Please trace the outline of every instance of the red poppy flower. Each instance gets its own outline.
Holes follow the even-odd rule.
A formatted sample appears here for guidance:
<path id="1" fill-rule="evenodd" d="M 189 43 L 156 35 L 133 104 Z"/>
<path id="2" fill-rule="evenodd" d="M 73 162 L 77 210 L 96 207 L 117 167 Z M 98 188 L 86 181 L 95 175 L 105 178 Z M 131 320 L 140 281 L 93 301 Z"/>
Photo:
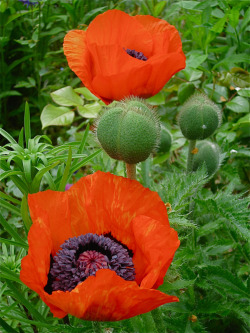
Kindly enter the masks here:
<path id="1" fill-rule="evenodd" d="M 93 320 L 112 321 L 126 319 L 151 310 L 163 304 L 178 301 L 177 297 L 167 295 L 155 289 L 160 285 L 179 245 L 177 233 L 169 225 L 166 208 L 157 193 L 145 188 L 136 181 L 101 172 L 97 172 L 80 180 L 68 190 L 64 192 L 47 191 L 29 195 L 29 206 L 33 224 L 28 234 L 29 248 L 28 254 L 22 261 L 20 279 L 29 287 L 39 294 L 42 299 L 50 308 L 55 317 L 62 318 L 68 314 L 87 320 Z"/>
<path id="2" fill-rule="evenodd" d="M 92 93 L 108 104 L 114 100 L 120 100 L 132 95 L 147 98 L 152 96 L 158 93 L 173 75 L 185 67 L 185 56 L 182 50 L 182 43 L 178 32 L 175 27 L 163 20 L 147 15 L 143 16 L 139 15 L 133 17 L 119 10 L 110 10 L 102 14 L 98 15 L 90 24 L 87 31 L 77 30 L 72 30 L 65 36 L 64 43 L 64 52 L 66 56 L 70 67 Z"/>

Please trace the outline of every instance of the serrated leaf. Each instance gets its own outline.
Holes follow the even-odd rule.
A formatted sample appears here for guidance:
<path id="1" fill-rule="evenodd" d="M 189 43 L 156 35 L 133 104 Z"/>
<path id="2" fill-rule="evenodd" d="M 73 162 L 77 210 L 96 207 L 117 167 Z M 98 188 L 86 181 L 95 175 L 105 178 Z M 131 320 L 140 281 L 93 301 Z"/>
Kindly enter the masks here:
<path id="1" fill-rule="evenodd" d="M 57 107 L 50 104 L 48 104 L 43 110 L 41 114 L 41 118 L 42 126 L 43 130 L 45 127 L 52 126 L 65 126 L 70 125 L 73 121 L 75 113 L 69 109 L 65 107 Z"/>
<path id="2" fill-rule="evenodd" d="M 239 113 L 248 113 L 249 111 L 249 102 L 246 98 L 239 96 L 234 97 L 231 101 L 226 104 L 227 108 L 234 112 Z"/>
<path id="3" fill-rule="evenodd" d="M 83 105 L 83 101 L 81 97 L 77 94 L 71 86 L 67 86 L 67 87 L 62 88 L 53 92 L 50 94 L 54 102 L 60 105 L 65 106 L 72 106 Z"/>
<path id="4" fill-rule="evenodd" d="M 216 286 L 218 288 L 223 288 L 224 291 L 226 291 L 231 294 L 235 294 L 240 295 L 244 297 L 248 297 L 249 296 L 247 287 L 244 284 L 237 276 L 235 276 L 229 271 L 218 266 L 204 266 L 200 272 L 203 273 L 207 280 L 212 286 Z"/>

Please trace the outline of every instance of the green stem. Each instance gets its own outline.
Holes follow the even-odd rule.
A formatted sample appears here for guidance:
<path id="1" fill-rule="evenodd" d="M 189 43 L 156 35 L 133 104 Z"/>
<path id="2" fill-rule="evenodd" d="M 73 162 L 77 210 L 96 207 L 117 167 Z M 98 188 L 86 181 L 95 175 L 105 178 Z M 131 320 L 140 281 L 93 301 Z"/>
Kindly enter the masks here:
<path id="1" fill-rule="evenodd" d="M 127 178 L 134 180 L 136 180 L 136 164 L 130 164 L 126 163 Z"/>
<path id="2" fill-rule="evenodd" d="M 193 160 L 193 150 L 195 149 L 196 141 L 197 140 L 190 140 L 189 143 L 188 157 L 187 162 L 187 173 L 188 173 L 192 172 Z"/>
<path id="3" fill-rule="evenodd" d="M 158 333 L 165 333 L 166 331 L 166 327 L 162 317 L 162 314 L 159 308 L 157 308 L 153 310 L 152 309 L 151 314 L 155 323 L 156 328 Z"/>
<path id="4" fill-rule="evenodd" d="M 144 186 L 149 188 L 150 186 L 150 180 L 149 176 L 150 170 L 150 158 L 146 159 L 145 161 L 141 162 L 141 177 L 142 175 L 143 184 Z"/>

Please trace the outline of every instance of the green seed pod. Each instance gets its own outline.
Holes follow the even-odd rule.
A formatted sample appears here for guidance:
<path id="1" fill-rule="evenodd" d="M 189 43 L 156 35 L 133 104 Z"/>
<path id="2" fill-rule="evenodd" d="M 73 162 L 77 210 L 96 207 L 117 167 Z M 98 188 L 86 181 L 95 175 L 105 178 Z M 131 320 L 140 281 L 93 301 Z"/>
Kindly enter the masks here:
<path id="1" fill-rule="evenodd" d="M 196 93 L 188 99 L 183 105 L 180 112 L 179 119 L 179 124 L 182 132 L 185 137 L 190 140 L 202 140 L 212 135 L 217 128 L 220 124 L 221 120 L 221 113 L 217 105 L 212 102 L 205 94 L 200 93 Z"/>
<path id="2" fill-rule="evenodd" d="M 160 144 L 158 149 L 157 150 L 158 153 L 166 153 L 170 150 L 172 142 L 172 137 L 170 133 L 166 128 L 162 126 L 161 129 L 160 140 Z"/>
<path id="3" fill-rule="evenodd" d="M 147 159 L 148 157 L 157 146 L 158 144 L 160 133 L 160 127 L 158 118 L 152 109 L 140 99 L 128 99 L 124 101 L 115 103 L 113 107 L 106 109 L 105 111 L 99 120 L 97 127 L 97 137 L 102 147 L 107 153 L 111 157 L 118 160 L 122 160 L 127 163 L 134 164 Z"/>
<path id="4" fill-rule="evenodd" d="M 198 150 L 197 154 L 194 154 L 193 161 L 193 171 L 197 170 L 198 168 L 202 166 L 204 162 L 207 169 L 207 171 L 208 175 L 211 176 L 212 175 L 218 170 L 220 162 L 220 151 L 218 145 L 209 141 L 201 141 L 195 146 L 199 149 Z"/>

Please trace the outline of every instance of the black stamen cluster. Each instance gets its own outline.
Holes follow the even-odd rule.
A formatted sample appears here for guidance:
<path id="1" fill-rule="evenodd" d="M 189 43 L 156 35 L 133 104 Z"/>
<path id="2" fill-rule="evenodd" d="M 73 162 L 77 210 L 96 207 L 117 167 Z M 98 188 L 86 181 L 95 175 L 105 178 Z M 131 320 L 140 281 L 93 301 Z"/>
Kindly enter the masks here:
<path id="1" fill-rule="evenodd" d="M 131 56 L 140 60 L 141 60 L 145 61 L 149 59 L 141 52 L 135 51 L 137 50 L 126 49 L 125 51 Z"/>
<path id="2" fill-rule="evenodd" d="M 135 271 L 132 259 L 132 257 L 126 248 L 118 242 L 106 236 L 88 233 L 77 237 L 70 238 L 61 245 L 61 249 L 54 257 L 51 264 L 51 268 L 48 277 L 48 282 L 45 288 L 46 292 L 51 293 L 56 290 L 69 291 L 73 290 L 77 285 L 83 281 L 89 276 L 94 275 L 99 268 L 100 264 L 98 264 L 96 268 L 89 271 L 83 270 L 81 264 L 79 264 L 79 256 L 86 251 L 94 251 L 103 254 L 104 262 L 103 268 L 108 268 L 116 272 L 121 277 L 126 280 L 131 281 L 135 280 Z"/>

